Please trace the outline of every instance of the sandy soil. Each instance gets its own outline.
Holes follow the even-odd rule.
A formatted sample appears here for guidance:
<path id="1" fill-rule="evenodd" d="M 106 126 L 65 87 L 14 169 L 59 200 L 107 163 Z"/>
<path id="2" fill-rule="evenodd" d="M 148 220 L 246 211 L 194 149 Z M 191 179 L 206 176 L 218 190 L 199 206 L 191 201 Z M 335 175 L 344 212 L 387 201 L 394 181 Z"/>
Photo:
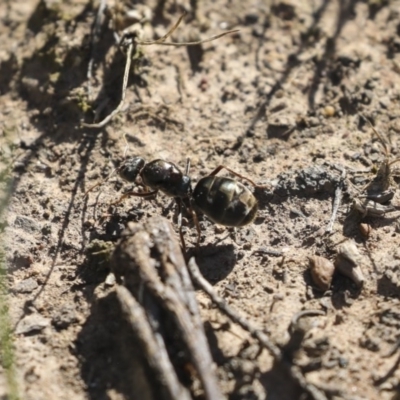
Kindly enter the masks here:
<path id="1" fill-rule="evenodd" d="M 306 337 L 291 355 L 306 377 L 332 399 L 398 399 L 400 383 L 398 342 L 400 323 L 399 288 L 400 247 L 399 194 L 390 202 L 394 209 L 378 217 L 364 216 L 350 208 L 354 199 L 373 178 L 382 161 L 399 158 L 400 110 L 400 2 L 364 0 L 254 1 L 225 0 L 190 2 L 195 9 L 173 35 L 174 42 L 209 37 L 227 29 L 241 29 L 238 33 L 193 48 L 146 46 L 130 78 L 123 110 L 105 128 L 93 129 L 80 126 L 110 113 L 120 101 L 125 59 L 106 20 L 93 46 L 91 34 L 99 3 L 81 0 L 2 1 L 0 5 L 0 159 L 2 170 L 12 166 L 11 199 L 1 226 L 5 237 L 9 310 L 20 399 L 140 399 L 144 392 L 143 380 L 131 373 L 135 368 L 125 351 L 136 346 L 133 338 L 120 337 L 122 322 L 112 285 L 104 283 L 110 269 L 107 262 L 90 254 L 95 239 L 114 243 L 128 221 L 142 222 L 154 215 L 164 215 L 176 224 L 176 208 L 169 198 L 161 194 L 153 201 L 131 198 L 110 210 L 109 205 L 130 187 L 115 175 L 84 197 L 86 191 L 109 175 L 127 155 L 140 155 L 148 161 L 161 158 L 183 167 L 190 156 L 193 183 L 222 164 L 268 188 L 256 191 L 260 208 L 254 223 L 234 231 L 201 218 L 202 238 L 197 261 L 205 277 L 233 308 L 253 321 L 283 348 L 290 339 L 289 327 L 292 317 L 302 310 L 323 310 L 327 314 L 310 318 Z M 229 399 L 296 399 L 307 398 L 248 334 L 227 321 L 200 290 L 198 296 L 222 390 Z M 349 239 L 355 241 L 365 282 L 361 290 L 348 278 L 336 272 L 329 291 L 318 291 L 310 276 L 308 257 L 319 255 L 334 261 L 340 244 Z M 155 17 L 143 27 L 146 39 L 161 37 L 190 4 L 179 0 L 166 2 L 163 13 L 157 13 L 155 1 L 146 2 Z M 343 184 L 343 198 L 331 234 L 326 232 L 343 169 L 348 174 Z M 197 232 L 188 216 L 184 217 L 184 229 L 189 248 L 193 249 Z M 8 399 L 4 361 L 0 371 L 0 399 Z M 362 113 L 389 143 L 387 154 Z M 94 62 L 89 94 L 87 72 L 92 54 Z M 359 232 L 361 220 L 371 230 L 368 239 Z M 284 257 L 270 255 L 269 250 L 283 251 Z"/>

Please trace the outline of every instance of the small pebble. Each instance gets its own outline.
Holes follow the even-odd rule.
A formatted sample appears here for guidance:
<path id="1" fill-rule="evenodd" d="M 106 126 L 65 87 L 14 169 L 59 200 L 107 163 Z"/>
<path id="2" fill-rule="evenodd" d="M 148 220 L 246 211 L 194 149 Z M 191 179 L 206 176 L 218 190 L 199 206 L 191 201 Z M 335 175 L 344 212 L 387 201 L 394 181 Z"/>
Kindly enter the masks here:
<path id="1" fill-rule="evenodd" d="M 74 307 L 71 305 L 66 304 L 59 309 L 55 311 L 54 316 L 53 314 L 52 322 L 55 327 L 59 329 L 65 329 L 70 325 L 78 321 L 77 315 Z"/>
<path id="2" fill-rule="evenodd" d="M 365 223 L 360 223 L 359 228 L 360 232 L 363 237 L 363 238 L 368 239 L 372 231 L 372 227 L 369 224 Z"/>
<path id="3" fill-rule="evenodd" d="M 107 276 L 105 280 L 105 285 L 110 286 L 114 286 L 116 281 L 115 275 L 111 272 L 107 275 Z"/>
<path id="4" fill-rule="evenodd" d="M 38 332 L 42 330 L 46 327 L 49 326 L 50 322 L 49 319 L 43 317 L 39 314 L 33 314 L 25 317 L 19 322 L 15 331 L 16 334 L 29 334 L 34 332 Z"/>
<path id="5" fill-rule="evenodd" d="M 362 272 L 361 267 L 363 260 L 356 245 L 354 241 L 348 240 L 338 247 L 337 256 L 335 262 L 335 266 L 338 271 L 342 274 L 350 278 L 356 285 L 359 289 L 363 286 L 365 279 Z"/>
<path id="6" fill-rule="evenodd" d="M 323 115 L 327 118 L 333 117 L 335 114 L 335 108 L 331 106 L 326 106 L 323 110 Z"/>
<path id="7" fill-rule="evenodd" d="M 26 232 L 30 233 L 34 233 L 39 232 L 40 228 L 39 224 L 32 219 L 28 217 L 22 216 L 17 216 L 14 223 L 14 226 L 23 230 Z"/>
<path id="8" fill-rule="evenodd" d="M 15 286 L 14 291 L 18 293 L 30 293 L 35 290 L 38 286 L 38 284 L 36 280 L 32 278 L 28 278 L 20 282 Z"/>
<path id="9" fill-rule="evenodd" d="M 325 291 L 329 289 L 331 284 L 335 268 L 332 262 L 324 257 L 318 256 L 309 257 L 309 262 L 311 275 L 313 280 L 315 284 L 320 290 Z"/>

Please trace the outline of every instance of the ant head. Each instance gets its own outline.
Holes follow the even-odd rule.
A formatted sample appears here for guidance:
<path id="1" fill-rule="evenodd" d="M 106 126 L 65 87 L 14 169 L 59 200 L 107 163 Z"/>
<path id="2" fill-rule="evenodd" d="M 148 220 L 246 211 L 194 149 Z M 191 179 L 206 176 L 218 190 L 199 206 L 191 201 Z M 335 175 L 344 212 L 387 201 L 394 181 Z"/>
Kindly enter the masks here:
<path id="1" fill-rule="evenodd" d="M 131 157 L 124 160 L 118 170 L 119 174 L 120 177 L 129 182 L 134 182 L 140 173 L 143 168 L 145 164 L 145 160 L 143 158 L 139 157 L 135 156 L 137 157 Z"/>

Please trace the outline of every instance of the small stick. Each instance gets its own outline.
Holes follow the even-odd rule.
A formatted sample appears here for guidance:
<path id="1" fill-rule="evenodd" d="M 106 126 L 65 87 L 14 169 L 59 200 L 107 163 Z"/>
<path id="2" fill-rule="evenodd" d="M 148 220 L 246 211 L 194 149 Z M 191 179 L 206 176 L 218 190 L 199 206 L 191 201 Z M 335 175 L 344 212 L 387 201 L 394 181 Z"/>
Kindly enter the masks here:
<path id="1" fill-rule="evenodd" d="M 195 284 L 203 290 L 219 308 L 235 322 L 248 332 L 254 337 L 261 342 L 262 345 L 267 348 L 276 360 L 281 361 L 282 359 L 282 354 L 279 348 L 269 340 L 266 334 L 265 334 L 258 329 L 252 326 L 250 322 L 246 319 L 242 317 L 227 304 L 223 298 L 218 295 L 211 285 L 201 274 L 195 261 L 194 256 L 189 260 L 188 267 L 192 278 Z"/>
<path id="2" fill-rule="evenodd" d="M 178 20 L 168 32 L 160 38 L 152 41 L 139 41 L 133 37 L 129 38 L 130 42 L 128 47 L 122 89 L 122 93 L 121 100 L 116 109 L 112 112 L 100 122 L 91 124 L 85 123 L 81 123 L 81 127 L 94 128 L 103 128 L 114 116 L 120 112 L 123 106 L 126 95 L 127 86 L 129 73 L 131 65 L 133 49 L 140 45 L 146 46 L 147 45 L 155 45 L 153 44 L 168 46 L 180 47 L 185 46 L 192 46 L 213 41 L 229 34 L 238 32 L 240 30 L 230 30 L 217 35 L 215 35 L 207 39 L 191 42 L 183 42 L 179 43 L 175 42 L 165 42 L 166 39 L 174 33 L 187 13 L 183 13 Z M 120 44 L 123 40 L 124 36 L 120 39 Z M 91 65 L 89 69 L 91 72 Z M 128 36 L 124 37 L 128 39 Z"/>
<path id="3" fill-rule="evenodd" d="M 191 360 L 204 391 L 204 399 L 209 400 L 220 400 L 224 398 L 218 384 L 213 368 L 213 363 L 202 321 L 199 312 L 196 298 L 186 265 L 173 229 L 168 221 L 160 217 L 153 217 L 148 220 L 144 227 L 138 224 L 129 224 L 122 237 L 113 257 L 114 272 L 119 281 L 123 276 L 126 287 L 135 292 L 139 282 L 146 292 L 168 314 L 163 314 L 164 320 L 167 315 L 175 320 L 176 326 L 189 353 Z M 160 327 L 165 321 L 158 319 L 157 323 Z M 158 263 L 153 262 L 155 257 Z"/>
<path id="4" fill-rule="evenodd" d="M 98 42 L 100 27 L 102 20 L 103 13 L 107 6 L 107 0 L 101 0 L 95 20 L 92 33 L 91 53 L 91 57 L 88 64 L 87 75 L 88 83 L 87 88 L 89 101 L 91 99 L 92 89 L 91 83 L 93 68 L 95 49 Z"/>
<path id="5" fill-rule="evenodd" d="M 105 126 L 115 115 L 119 113 L 123 106 L 126 95 L 127 84 L 128 82 L 129 73 L 131 66 L 133 48 L 134 46 L 132 41 L 128 47 L 126 59 L 126 63 L 125 68 L 123 80 L 121 100 L 116 109 L 115 109 L 106 117 L 99 123 L 93 124 L 82 123 L 82 127 L 95 128 L 101 128 Z"/>
<path id="6" fill-rule="evenodd" d="M 280 250 L 276 250 L 264 247 L 262 247 L 258 249 L 252 252 L 254 253 L 251 254 L 258 254 L 256 253 L 265 254 L 278 257 L 283 256 L 284 252 Z"/>
<path id="7" fill-rule="evenodd" d="M 191 399 L 190 393 L 181 383 L 178 378 L 169 358 L 168 352 L 166 348 L 163 340 L 157 340 L 156 334 L 153 331 L 143 308 L 131 294 L 128 289 L 123 286 L 118 285 L 116 289 L 118 299 L 125 317 L 134 331 L 140 342 L 146 356 L 146 360 L 159 377 L 158 379 L 163 385 L 164 390 L 170 399 L 189 400 Z"/>
<path id="8" fill-rule="evenodd" d="M 333 206 L 331 217 L 325 232 L 328 233 L 332 232 L 333 226 L 336 219 L 338 210 L 340 206 L 343 194 L 343 187 L 344 181 L 346 177 L 346 170 L 343 168 L 339 183 L 336 188 L 335 191 Z"/>
<path id="9" fill-rule="evenodd" d="M 223 298 L 219 296 L 209 282 L 202 276 L 193 256 L 189 261 L 188 268 L 194 283 L 206 293 L 222 312 L 226 314 L 233 321 L 239 325 L 245 330 L 249 332 L 251 336 L 255 338 L 260 344 L 268 350 L 275 360 L 285 366 L 288 370 L 290 374 L 297 382 L 301 386 L 303 390 L 310 394 L 314 400 L 327 400 L 326 395 L 313 385 L 307 382 L 298 367 L 291 364 L 284 359 L 282 352 L 279 347 L 272 342 L 264 332 L 254 326 L 245 318 L 241 316 L 227 304 Z"/>

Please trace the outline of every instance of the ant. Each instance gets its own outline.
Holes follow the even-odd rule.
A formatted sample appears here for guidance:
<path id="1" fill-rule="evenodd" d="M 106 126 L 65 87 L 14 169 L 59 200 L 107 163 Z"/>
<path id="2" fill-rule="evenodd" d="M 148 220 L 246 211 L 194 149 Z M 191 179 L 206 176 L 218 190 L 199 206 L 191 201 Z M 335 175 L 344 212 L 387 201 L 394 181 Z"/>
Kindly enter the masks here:
<path id="1" fill-rule="evenodd" d="M 232 227 L 240 227 L 250 224 L 255 218 L 258 208 L 258 203 L 252 192 L 240 182 L 230 178 L 216 176 L 221 170 L 225 169 L 239 178 L 246 180 L 256 188 L 261 187 L 248 178 L 243 176 L 223 165 L 218 166 L 208 175 L 200 179 L 193 190 L 189 176 L 190 162 L 188 158 L 184 174 L 174 163 L 159 159 L 146 163 L 143 158 L 135 156 L 125 160 L 119 169 L 119 175 L 125 180 L 133 183 L 139 175 L 142 180 L 142 184 L 152 191 L 139 192 L 131 191 L 126 193 L 112 205 L 118 204 L 126 198 L 131 196 L 146 197 L 154 196 L 159 190 L 177 201 L 179 213 L 178 220 L 179 232 L 184 252 L 187 252 L 182 231 L 182 202 L 187 201 L 197 229 L 197 236 L 196 249 L 198 249 L 200 238 L 200 227 L 196 213 L 199 210 L 213 222 L 222 225 Z"/>

